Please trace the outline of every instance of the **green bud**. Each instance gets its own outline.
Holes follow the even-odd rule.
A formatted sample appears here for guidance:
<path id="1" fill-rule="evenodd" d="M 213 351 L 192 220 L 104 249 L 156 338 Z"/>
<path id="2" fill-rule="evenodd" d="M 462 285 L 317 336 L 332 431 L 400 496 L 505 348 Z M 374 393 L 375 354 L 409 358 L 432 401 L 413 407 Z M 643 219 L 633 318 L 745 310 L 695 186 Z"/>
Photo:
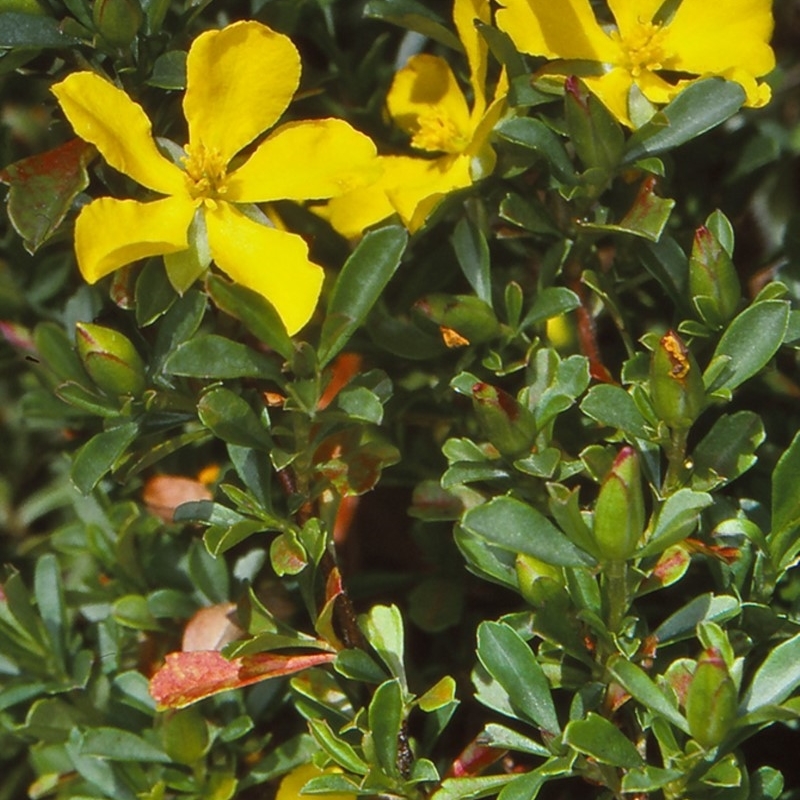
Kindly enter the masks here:
<path id="1" fill-rule="evenodd" d="M 730 730 L 736 718 L 738 701 L 736 687 L 728 671 L 727 666 L 718 648 L 710 647 L 699 658 L 687 691 L 686 704 L 686 715 L 691 735 L 703 748 L 708 749 L 717 746 Z"/>
<path id="2" fill-rule="evenodd" d="M 95 0 L 93 8 L 93 19 L 96 29 L 106 42 L 114 47 L 121 48 L 128 47 L 133 41 L 143 20 L 143 14 L 139 0 Z"/>
<path id="3" fill-rule="evenodd" d="M 210 740 L 207 723 L 200 712 L 195 708 L 186 708 L 170 714 L 165 718 L 160 730 L 161 737 L 165 751 L 174 762 L 190 766 L 201 760 L 209 748 Z"/>
<path id="4" fill-rule="evenodd" d="M 439 325 L 445 337 L 445 341 L 449 343 L 447 332 L 454 332 L 464 340 L 459 344 L 479 344 L 497 337 L 501 330 L 500 324 L 491 307 L 480 298 L 470 295 L 431 294 L 419 300 L 414 307 L 415 312 Z"/>
<path id="5" fill-rule="evenodd" d="M 705 390 L 701 372 L 694 357 L 677 334 L 673 331 L 668 331 L 659 341 L 651 356 L 650 377 L 651 397 L 657 416 L 671 428 L 688 429 L 699 415 L 705 406 Z"/>
<path id="6" fill-rule="evenodd" d="M 529 453 L 533 445 L 536 434 L 535 420 L 531 411 L 506 392 L 487 383 L 479 382 L 472 387 L 473 406 L 484 433 L 491 444 L 495 446 L 500 454 L 506 458 L 513 459 Z"/>
<path id="7" fill-rule="evenodd" d="M 138 352 L 130 340 L 118 331 L 98 325 L 86 323 L 76 323 L 76 343 L 78 353 L 87 372 L 98 387 L 112 395 L 141 395 L 145 388 L 145 366 Z"/>
<path id="8" fill-rule="evenodd" d="M 711 230 L 705 226 L 701 226 L 696 231 L 689 263 L 689 287 L 693 302 L 700 316 L 706 323 L 715 328 L 720 328 L 734 316 L 739 305 L 741 294 L 741 286 L 730 255 L 725 249 Z"/>
<path id="9" fill-rule="evenodd" d="M 601 487 L 594 513 L 593 536 L 601 558 L 607 561 L 623 561 L 631 557 L 636 549 L 645 525 L 644 499 L 642 490 L 639 457 L 633 448 L 626 446 L 619 453 Z"/>

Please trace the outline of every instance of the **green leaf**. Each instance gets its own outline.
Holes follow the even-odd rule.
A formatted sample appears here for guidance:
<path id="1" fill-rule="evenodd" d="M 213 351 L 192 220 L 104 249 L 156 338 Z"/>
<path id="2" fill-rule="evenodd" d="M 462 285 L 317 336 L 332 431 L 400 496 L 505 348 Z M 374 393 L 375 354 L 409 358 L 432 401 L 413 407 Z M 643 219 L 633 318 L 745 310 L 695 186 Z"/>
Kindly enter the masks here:
<path id="1" fill-rule="evenodd" d="M 378 762 L 385 774 L 395 777 L 399 776 L 398 760 L 398 739 L 403 721 L 403 691 L 399 681 L 395 679 L 382 684 L 376 689 L 368 709 L 368 721 Z"/>
<path id="2" fill-rule="evenodd" d="M 150 78 L 146 81 L 148 85 L 168 90 L 183 90 L 186 86 L 186 68 L 187 52 L 180 50 L 170 50 L 159 56 L 154 63 Z"/>
<path id="3" fill-rule="evenodd" d="M 570 722 L 564 730 L 564 742 L 580 752 L 590 756 L 599 762 L 618 767 L 634 768 L 643 766 L 643 760 L 635 746 L 613 723 L 591 711 L 586 718 Z"/>
<path id="4" fill-rule="evenodd" d="M 247 330 L 285 358 L 290 360 L 294 351 L 294 346 L 282 320 L 272 305 L 261 295 L 241 285 L 227 281 L 212 273 L 206 281 L 206 287 L 215 305 L 230 316 L 240 320 Z"/>
<path id="5" fill-rule="evenodd" d="M 482 622 L 478 629 L 478 657 L 485 668 L 507 693 L 515 709 L 525 719 L 551 733 L 558 733 L 560 728 L 548 681 L 532 650 L 514 629 L 504 623 Z"/>
<path id="6" fill-rule="evenodd" d="M 361 618 L 360 623 L 368 641 L 392 674 L 396 677 L 406 686 L 406 679 L 404 663 L 404 632 L 402 615 L 396 606 L 375 605 L 367 615 Z"/>
<path id="7" fill-rule="evenodd" d="M 580 299 L 576 293 L 563 287 L 549 287 L 538 292 L 531 307 L 526 314 L 519 327 L 524 329 L 573 310 L 581 305 Z"/>
<path id="8" fill-rule="evenodd" d="M 459 40 L 449 29 L 442 18 L 425 5 L 415 0 L 370 0 L 364 7 L 363 13 L 364 17 L 381 19 L 406 29 L 414 31 L 458 51 L 463 49 Z"/>
<path id="9" fill-rule="evenodd" d="M 338 393 L 336 400 L 337 405 L 351 418 L 380 425 L 383 418 L 383 405 L 379 397 L 371 390 L 363 386 L 346 387 Z"/>
<path id="10" fill-rule="evenodd" d="M 86 167 L 95 155 L 95 148 L 80 139 L 75 138 L 50 151 L 35 155 L 13 164 L 0 171 L 0 181 L 10 185 L 7 203 L 8 216 L 14 228 L 24 241 L 26 250 L 32 254 L 55 233 L 71 207 L 75 197 L 88 186 L 89 180 Z M 14 21 L 2 22 L 5 18 L 13 16 L 20 17 L 25 15 L 0 14 L 0 43 L 4 37 L 4 24 L 13 25 Z M 44 22 L 55 23 L 50 18 L 37 17 Z"/>
<path id="11" fill-rule="evenodd" d="M 772 522 L 772 529 L 768 539 L 772 560 L 775 565 L 785 566 L 794 558 L 800 537 L 800 433 L 798 433 L 776 464 L 772 477 L 772 500 L 771 504 Z"/>
<path id="12" fill-rule="evenodd" d="M 343 266 L 333 287 L 328 304 L 327 313 L 322 329 L 319 348 L 319 364 L 323 367 L 342 349 L 355 331 L 363 322 L 399 265 L 408 239 L 406 231 L 398 226 L 388 226 L 367 233 Z"/>
<path id="13" fill-rule="evenodd" d="M 622 793 L 644 793 L 654 792 L 683 777 L 685 773 L 680 770 L 659 768 L 659 767 L 646 766 L 640 769 L 634 769 L 626 772 L 622 780 Z"/>
<path id="14" fill-rule="evenodd" d="M 338 765 L 344 769 L 359 775 L 365 775 L 368 770 L 368 766 L 358 755 L 352 746 L 343 739 L 335 734 L 326 720 L 322 719 L 308 719 L 309 730 L 321 747 Z"/>
<path id="15" fill-rule="evenodd" d="M 486 725 L 481 735 L 481 743 L 488 747 L 512 750 L 542 757 L 547 758 L 552 754 L 549 750 L 537 742 L 507 727 L 493 723 Z"/>
<path id="16" fill-rule="evenodd" d="M 622 162 L 629 164 L 644 157 L 651 156 L 673 149 L 697 137 L 728 119 L 740 109 L 745 100 L 745 93 L 740 84 L 718 78 L 709 78 L 695 82 L 686 88 L 672 101 L 632 135 L 628 141 Z"/>
<path id="17" fill-rule="evenodd" d="M 54 554 L 44 554 L 37 560 L 34 577 L 34 590 L 37 606 L 49 638 L 52 651 L 61 669 L 65 669 L 66 638 L 67 624 L 67 611 L 59 562 Z"/>
<path id="18" fill-rule="evenodd" d="M 170 763 L 171 759 L 167 754 L 138 736 L 125 730 L 109 727 L 99 727 L 88 730 L 84 735 L 81 745 L 81 755 L 116 761 L 148 762 L 157 763 Z"/>
<path id="19" fill-rule="evenodd" d="M 448 778 L 443 781 L 441 786 L 434 794 L 430 800 L 477 800 L 481 798 L 496 795 L 501 788 L 510 782 L 516 780 L 520 776 L 512 775 L 490 775 L 486 776 L 459 778 Z"/>
<path id="20" fill-rule="evenodd" d="M 500 123 L 495 130 L 497 134 L 508 141 L 536 152 L 546 160 L 555 177 L 562 182 L 571 185 L 577 183 L 577 177 L 573 166 L 561 140 L 553 130 L 538 119 L 527 117 L 513 117 Z"/>
<path id="21" fill-rule="evenodd" d="M 282 380 L 279 367 L 272 359 L 244 345 L 215 334 L 203 334 L 195 337 L 179 346 L 167 359 L 164 366 L 164 372 L 190 377 L 214 379 L 226 379 L 248 377 L 270 379 L 280 384 Z"/>
<path id="22" fill-rule="evenodd" d="M 776 646 L 767 656 L 754 675 L 740 708 L 740 713 L 748 713 L 767 705 L 777 705 L 787 699 L 800 685 L 800 633 L 792 638 Z"/>
<path id="23" fill-rule="evenodd" d="M 487 241 L 481 230 L 465 216 L 457 224 L 451 240 L 457 258 L 462 271 L 479 298 L 491 306 L 492 300 L 490 265 L 490 255 Z"/>
<path id="24" fill-rule="evenodd" d="M 735 597 L 727 595 L 714 595 L 710 593 L 706 593 L 695 598 L 669 617 L 657 628 L 653 634 L 660 646 L 679 641 L 694 636 L 697 624 L 703 621 L 710 621 L 721 622 L 736 616 L 740 611 L 740 603 Z"/>
<path id="25" fill-rule="evenodd" d="M 49 16 L 12 12 L 2 12 L 0 16 L 0 48 L 66 48 L 83 43 L 78 39 L 62 32 L 59 22 L 55 19 Z"/>
<path id="26" fill-rule="evenodd" d="M 497 800 L 535 800 L 540 790 L 548 780 L 548 776 L 541 773 L 537 770 L 534 770 L 525 774 L 517 776 L 514 780 L 505 785 L 499 794 Z"/>
<path id="27" fill-rule="evenodd" d="M 207 302 L 204 294 L 195 290 L 191 290 L 175 301 L 165 314 L 159 326 L 151 362 L 151 368 L 153 372 L 161 372 L 164 361 L 175 348 L 190 339 L 197 331 L 201 323 L 206 310 Z"/>
<path id="28" fill-rule="evenodd" d="M 257 447 L 269 449 L 271 445 L 271 437 L 260 422 L 255 412 L 241 396 L 228 389 L 221 387 L 215 387 L 203 395 L 197 406 L 199 418 L 216 436 L 229 444 L 246 447 Z"/>
<path id="29" fill-rule="evenodd" d="M 705 508 L 712 504 L 713 500 L 712 496 L 706 493 L 698 492 L 684 487 L 668 497 L 658 512 L 654 528 L 646 543 L 637 554 L 638 558 L 656 554 L 681 541 L 691 534 L 697 525 L 700 513 Z"/>
<path id="30" fill-rule="evenodd" d="M 72 481 L 81 493 L 88 494 L 123 455 L 131 443 L 136 439 L 139 429 L 136 423 L 131 422 L 103 432 L 94 436 L 78 450 L 74 457 L 70 473 Z"/>
<path id="31" fill-rule="evenodd" d="M 790 307 L 788 301 L 776 300 L 755 303 L 735 317 L 719 341 L 712 357 L 712 361 L 720 356 L 729 356 L 730 360 L 723 371 L 721 376 L 713 385 L 712 390 L 726 389 L 731 391 L 761 370 L 775 354 L 782 343 L 788 324 Z"/>
<path id="32" fill-rule="evenodd" d="M 577 547 L 541 513 L 531 506 L 512 497 L 502 496 L 467 511 L 462 521 L 463 528 L 491 545 L 515 553 L 527 554 L 553 565 L 568 566 L 585 566 L 594 564 L 592 557 Z"/>
<path id="33" fill-rule="evenodd" d="M 613 656 L 608 663 L 608 669 L 619 684 L 650 711 L 660 715 L 687 734 L 689 733 L 688 724 L 684 717 L 645 671 L 622 656 Z"/>
<path id="34" fill-rule="evenodd" d="M 632 397 L 621 387 L 603 383 L 595 386 L 590 389 L 581 403 L 580 409 L 588 416 L 603 425 L 619 429 L 631 440 L 649 438 L 644 418 L 638 409 Z"/>

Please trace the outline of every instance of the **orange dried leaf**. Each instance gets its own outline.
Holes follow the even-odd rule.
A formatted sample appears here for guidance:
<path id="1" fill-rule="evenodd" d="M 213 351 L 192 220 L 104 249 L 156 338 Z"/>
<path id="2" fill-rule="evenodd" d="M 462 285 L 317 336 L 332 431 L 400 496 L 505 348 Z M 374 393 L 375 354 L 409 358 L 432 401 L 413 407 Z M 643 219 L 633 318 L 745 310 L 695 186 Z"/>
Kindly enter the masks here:
<path id="1" fill-rule="evenodd" d="M 161 708 L 181 708 L 218 693 L 247 686 L 268 679 L 299 672 L 309 668 L 331 662 L 336 656 L 332 653 L 315 653 L 296 655 L 282 655 L 274 653 L 262 653 L 228 660 L 217 650 L 208 651 L 174 652 L 166 655 L 166 662 L 152 677 L 149 687 L 150 693 Z"/>
<path id="2" fill-rule="evenodd" d="M 206 485 L 198 480 L 176 475 L 158 475 L 149 479 L 146 483 L 143 490 L 143 500 L 150 512 L 157 516 L 167 523 L 172 522 L 175 509 L 181 504 L 192 501 L 212 500 L 213 495 Z"/>

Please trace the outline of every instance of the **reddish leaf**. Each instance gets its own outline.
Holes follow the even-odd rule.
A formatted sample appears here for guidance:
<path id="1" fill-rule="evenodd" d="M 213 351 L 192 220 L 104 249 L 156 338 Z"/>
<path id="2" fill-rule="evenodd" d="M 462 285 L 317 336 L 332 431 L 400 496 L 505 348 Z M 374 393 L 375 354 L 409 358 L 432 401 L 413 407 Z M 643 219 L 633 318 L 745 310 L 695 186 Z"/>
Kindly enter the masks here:
<path id="1" fill-rule="evenodd" d="M 299 672 L 308 668 L 331 662 L 336 656 L 332 653 L 317 653 L 297 655 L 280 655 L 273 653 L 263 653 L 227 660 L 218 650 L 208 651 L 174 652 L 166 655 L 166 663 L 155 673 L 150 682 L 150 694 L 157 702 L 160 708 L 181 708 L 217 693 L 243 687 L 272 678 Z"/>
<path id="2" fill-rule="evenodd" d="M 182 641 L 182 651 L 191 651 L 219 650 L 227 644 L 243 636 L 244 632 L 238 625 L 236 621 L 236 605 L 232 603 L 221 603 L 212 606 L 199 609 L 191 618 L 184 629 Z"/>
<path id="3" fill-rule="evenodd" d="M 8 214 L 14 228 L 23 239 L 27 250 L 32 254 L 52 235 L 64 218 L 77 194 L 86 188 L 89 181 L 86 168 L 96 152 L 92 146 L 76 138 L 52 150 L 15 162 L 0 172 L 0 181 L 10 185 L 8 197 Z"/>
<path id="4" fill-rule="evenodd" d="M 143 500 L 149 511 L 167 523 L 172 522 L 175 509 L 181 504 L 192 501 L 212 500 L 213 496 L 210 490 L 200 481 L 177 475 L 157 475 L 150 478 L 146 483 L 143 490 Z"/>

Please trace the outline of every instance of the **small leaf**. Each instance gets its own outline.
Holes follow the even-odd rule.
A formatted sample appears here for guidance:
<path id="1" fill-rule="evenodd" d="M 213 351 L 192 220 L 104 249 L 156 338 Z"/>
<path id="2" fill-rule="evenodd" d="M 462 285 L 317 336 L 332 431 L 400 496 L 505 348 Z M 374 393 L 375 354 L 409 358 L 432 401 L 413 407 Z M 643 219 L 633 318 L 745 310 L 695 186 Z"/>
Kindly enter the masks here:
<path id="1" fill-rule="evenodd" d="M 778 300 L 769 300 L 754 304 L 735 317 L 721 338 L 712 357 L 712 361 L 722 356 L 729 356 L 730 360 L 712 388 L 716 390 L 724 389 L 733 390 L 762 369 L 775 354 L 782 343 L 788 325 L 790 308 L 788 301 Z"/>
<path id="2" fill-rule="evenodd" d="M 636 555 L 641 557 L 656 554 L 681 541 L 691 534 L 695 528 L 702 510 L 712 504 L 713 498 L 707 493 L 697 492 L 684 487 L 668 497 L 658 513 L 653 531 L 646 543 Z"/>
<path id="3" fill-rule="evenodd" d="M 398 759 L 398 740 L 403 720 L 403 700 L 402 689 L 399 681 L 395 679 L 382 684 L 376 689 L 368 709 L 368 719 L 374 747 L 378 762 L 384 773 L 391 776 L 399 776 Z"/>
<path id="4" fill-rule="evenodd" d="M 166 373 L 190 377 L 214 379 L 223 379 L 249 377 L 275 380 L 279 385 L 282 381 L 279 367 L 272 359 L 244 345 L 215 334 L 203 334 L 195 337 L 179 346 L 166 360 L 164 367 Z"/>
<path id="5" fill-rule="evenodd" d="M 457 224 L 451 241 L 463 273 L 479 298 L 491 306 L 492 302 L 489 248 L 485 237 L 479 228 L 470 222 L 467 217 L 463 217 Z"/>
<path id="6" fill-rule="evenodd" d="M 62 32 L 61 27 L 57 20 L 47 16 L 7 11 L 0 14 L 0 48 L 14 49 L 19 48 L 67 48 L 83 43 L 78 39 Z"/>
<path id="7" fill-rule="evenodd" d="M 258 447 L 268 449 L 271 445 L 271 438 L 260 422 L 254 410 L 241 396 L 230 390 L 222 387 L 215 387 L 202 396 L 198 404 L 198 415 L 203 424 L 208 428 L 220 439 L 229 444 L 246 447 Z"/>
<path id="8" fill-rule="evenodd" d="M 585 719 L 570 722 L 564 732 L 564 741 L 580 752 L 590 756 L 600 762 L 619 767 L 634 768 L 643 766 L 643 760 L 635 746 L 613 723 L 591 711 Z"/>
<path id="9" fill-rule="evenodd" d="M 458 51 L 463 49 L 460 42 L 447 27 L 444 21 L 427 6 L 415 0 L 371 0 L 364 5 L 363 15 L 368 18 L 375 18 L 385 20 L 406 29 L 414 31 Z"/>
<path id="10" fill-rule="evenodd" d="M 644 418 L 629 393 L 620 387 L 609 384 L 598 384 L 590 389 L 581 403 L 581 410 L 588 416 L 603 425 L 616 428 L 622 431 L 631 439 L 647 439 L 648 435 Z"/>
<path id="11" fill-rule="evenodd" d="M 586 566 L 595 563 L 590 555 L 579 549 L 552 523 L 532 506 L 510 497 L 499 497 L 466 512 L 462 521 L 463 528 L 491 545 L 516 553 L 530 555 L 549 564 L 564 566 Z"/>
<path id="12" fill-rule="evenodd" d="M 159 56 L 154 63 L 150 78 L 145 82 L 149 85 L 168 90 L 183 90 L 186 85 L 186 68 L 187 52 L 180 50 L 170 50 Z"/>
<path id="13" fill-rule="evenodd" d="M 74 457 L 70 474 L 73 482 L 82 494 L 88 494 L 106 473 L 111 470 L 137 436 L 140 427 L 135 423 L 126 423 L 117 427 L 97 434 L 81 447 Z"/>
<path id="14" fill-rule="evenodd" d="M 482 622 L 478 630 L 478 657 L 485 668 L 507 693 L 515 709 L 526 719 L 550 733 L 558 733 L 560 728 L 548 682 L 543 671 L 531 649 L 515 630 L 503 623 Z"/>
<path id="15" fill-rule="evenodd" d="M 698 623 L 704 621 L 714 621 L 718 623 L 736 616 L 740 611 L 740 603 L 735 597 L 727 595 L 714 595 L 710 593 L 706 593 L 695 598 L 669 617 L 655 630 L 654 635 L 660 646 L 680 641 L 694 635 Z"/>
<path id="16" fill-rule="evenodd" d="M 740 712 L 748 713 L 767 705 L 778 705 L 789 697 L 800 684 L 800 634 L 776 646 L 767 656 L 754 675 L 748 690 L 742 702 Z"/>
<path id="17" fill-rule="evenodd" d="M 768 539 L 773 562 L 777 565 L 786 564 L 797 550 L 797 542 L 800 535 L 800 490 L 798 486 L 800 482 L 800 433 L 798 433 L 778 461 L 772 475 L 772 530 Z"/>
<path id="18" fill-rule="evenodd" d="M 575 184 L 577 180 L 576 173 L 562 142 L 558 135 L 540 120 L 529 117 L 513 117 L 500 123 L 496 129 L 497 134 L 508 141 L 536 152 L 545 159 L 556 178 L 566 184 Z"/>
<path id="19" fill-rule="evenodd" d="M 10 185 L 7 207 L 10 221 L 23 240 L 29 253 L 33 253 L 52 236 L 68 212 L 76 195 L 88 186 L 89 180 L 86 168 L 96 153 L 95 148 L 80 139 L 76 138 L 54 149 L 17 162 L 0 171 L 0 181 Z M 16 14 L 0 14 L 0 31 L 4 31 L 3 18 L 25 16 Z M 42 22 L 54 23 L 52 19 L 41 17 Z M 0 47 L 3 37 L 0 33 Z"/>
<path id="20" fill-rule="evenodd" d="M 87 731 L 82 740 L 81 751 L 83 755 L 114 761 L 126 761 L 150 763 L 170 763 L 171 759 L 164 751 L 154 746 L 140 737 L 126 730 L 109 727 L 97 727 Z"/>
<path id="21" fill-rule="evenodd" d="M 368 314 L 399 265 L 408 239 L 406 231 L 398 226 L 388 226 L 367 233 L 343 266 L 335 283 L 329 299 L 326 318 L 323 324 L 319 348 L 319 364 L 324 366 L 338 354 L 358 327 L 364 322 Z"/>
<path id="22" fill-rule="evenodd" d="M 237 688 L 241 688 L 267 679 L 296 673 L 306 669 L 334 661 L 335 654 L 322 652 L 298 655 L 281 655 L 273 653 L 264 653 L 227 660 L 218 650 L 168 653 L 166 663 L 155 673 L 150 682 L 150 693 L 161 708 L 181 708 L 215 694 Z"/>

